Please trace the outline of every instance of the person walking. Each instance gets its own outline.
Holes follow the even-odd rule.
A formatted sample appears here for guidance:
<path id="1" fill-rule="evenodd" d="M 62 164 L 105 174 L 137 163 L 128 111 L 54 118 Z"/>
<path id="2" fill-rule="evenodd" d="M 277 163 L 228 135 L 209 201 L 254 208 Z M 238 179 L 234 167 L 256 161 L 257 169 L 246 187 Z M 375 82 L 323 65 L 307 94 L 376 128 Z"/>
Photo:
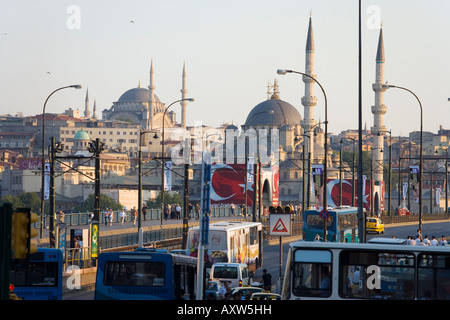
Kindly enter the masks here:
<path id="1" fill-rule="evenodd" d="M 114 217 L 114 213 L 112 207 L 109 212 L 109 218 L 110 226 L 112 226 L 112 224 Z"/>
<path id="2" fill-rule="evenodd" d="M 146 206 L 145 202 L 142 208 L 142 212 L 144 220 L 145 222 L 146 220 L 147 208 L 147 204 Z"/>
<path id="3" fill-rule="evenodd" d="M 105 226 L 107 226 L 109 221 L 109 209 L 106 209 L 106 211 L 104 213 Z"/>
<path id="4" fill-rule="evenodd" d="M 137 218 L 137 211 L 135 206 L 134 206 L 131 211 L 131 217 L 133 220 L 133 226 L 135 226 Z"/>
<path id="5" fill-rule="evenodd" d="M 267 272 L 267 269 L 263 269 L 263 273 L 262 278 L 263 286 L 264 290 L 271 291 L 272 282 L 272 278 L 271 274 Z"/>
<path id="6" fill-rule="evenodd" d="M 123 225 L 126 217 L 126 213 L 124 208 L 122 208 L 122 210 L 120 214 L 121 221 L 122 227 Z"/>

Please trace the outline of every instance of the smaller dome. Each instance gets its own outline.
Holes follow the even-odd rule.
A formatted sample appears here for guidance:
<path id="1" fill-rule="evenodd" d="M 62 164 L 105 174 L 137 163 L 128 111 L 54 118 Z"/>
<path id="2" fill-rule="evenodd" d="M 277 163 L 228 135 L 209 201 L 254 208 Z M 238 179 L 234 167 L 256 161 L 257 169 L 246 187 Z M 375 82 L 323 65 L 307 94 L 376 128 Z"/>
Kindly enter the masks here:
<path id="1" fill-rule="evenodd" d="M 90 140 L 89 134 L 85 131 L 83 130 L 79 130 L 81 131 L 76 132 L 74 136 L 74 140 Z"/>
<path id="2" fill-rule="evenodd" d="M 224 129 L 227 130 L 238 130 L 238 127 L 233 124 L 229 125 Z"/>

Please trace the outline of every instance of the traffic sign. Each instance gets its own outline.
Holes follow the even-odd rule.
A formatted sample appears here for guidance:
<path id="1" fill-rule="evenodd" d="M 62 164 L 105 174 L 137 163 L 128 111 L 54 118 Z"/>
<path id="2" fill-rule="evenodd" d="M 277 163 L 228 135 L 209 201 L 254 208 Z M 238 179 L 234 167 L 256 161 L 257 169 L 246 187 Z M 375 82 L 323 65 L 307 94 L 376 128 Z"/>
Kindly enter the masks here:
<path id="1" fill-rule="evenodd" d="M 291 234 L 291 214 L 281 213 L 273 213 L 269 215 L 269 232 L 271 236 L 290 236 Z"/>
<path id="2" fill-rule="evenodd" d="M 320 212 L 320 216 L 323 220 L 327 220 L 329 217 L 329 211 L 325 209 Z"/>

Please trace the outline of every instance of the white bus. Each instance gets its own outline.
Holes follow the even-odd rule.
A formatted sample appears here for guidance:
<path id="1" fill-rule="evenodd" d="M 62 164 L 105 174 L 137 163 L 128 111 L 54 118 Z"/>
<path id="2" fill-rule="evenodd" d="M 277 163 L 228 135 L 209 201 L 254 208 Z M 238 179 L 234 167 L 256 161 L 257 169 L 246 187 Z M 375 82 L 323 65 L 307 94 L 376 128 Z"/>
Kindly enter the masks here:
<path id="1" fill-rule="evenodd" d="M 450 300 L 450 247 L 444 246 L 417 246 L 385 244 L 314 242 L 299 241 L 290 244 L 283 287 L 283 298 L 292 300 L 303 299 L 331 299 L 336 300 L 359 299 L 424 300 Z"/>
<path id="2" fill-rule="evenodd" d="M 238 263 L 246 263 L 249 267 L 249 271 L 255 271 L 262 266 L 262 256 L 263 252 L 262 247 L 263 241 L 262 224 L 258 222 L 232 221 L 215 222 L 209 225 L 208 245 L 205 248 L 205 268 L 211 268 L 212 264 L 219 262 Z M 189 229 L 187 245 L 187 254 L 191 256 L 197 257 L 197 253 L 200 235 L 200 230 L 198 226 Z"/>

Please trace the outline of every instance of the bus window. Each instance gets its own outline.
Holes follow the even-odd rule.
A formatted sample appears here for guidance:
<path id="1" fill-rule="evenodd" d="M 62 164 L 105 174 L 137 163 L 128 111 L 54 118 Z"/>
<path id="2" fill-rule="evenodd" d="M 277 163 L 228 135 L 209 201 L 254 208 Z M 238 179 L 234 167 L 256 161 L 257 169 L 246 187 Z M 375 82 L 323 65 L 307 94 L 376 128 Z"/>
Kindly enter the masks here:
<path id="1" fill-rule="evenodd" d="M 340 257 L 340 284 L 339 293 L 341 297 L 346 298 L 381 299 L 396 299 L 405 300 L 414 299 L 414 255 L 410 253 L 398 252 L 382 252 L 372 251 L 368 252 L 356 251 L 342 251 Z"/>
<path id="2" fill-rule="evenodd" d="M 293 290 L 293 294 L 297 296 L 308 296 L 327 297 L 331 295 L 331 252 L 326 250 L 295 250 L 294 255 Z"/>
<path id="3" fill-rule="evenodd" d="M 420 254 L 418 257 L 418 299 L 423 300 L 432 300 L 430 299 L 446 300 L 450 299 L 450 255 L 440 255 Z"/>

